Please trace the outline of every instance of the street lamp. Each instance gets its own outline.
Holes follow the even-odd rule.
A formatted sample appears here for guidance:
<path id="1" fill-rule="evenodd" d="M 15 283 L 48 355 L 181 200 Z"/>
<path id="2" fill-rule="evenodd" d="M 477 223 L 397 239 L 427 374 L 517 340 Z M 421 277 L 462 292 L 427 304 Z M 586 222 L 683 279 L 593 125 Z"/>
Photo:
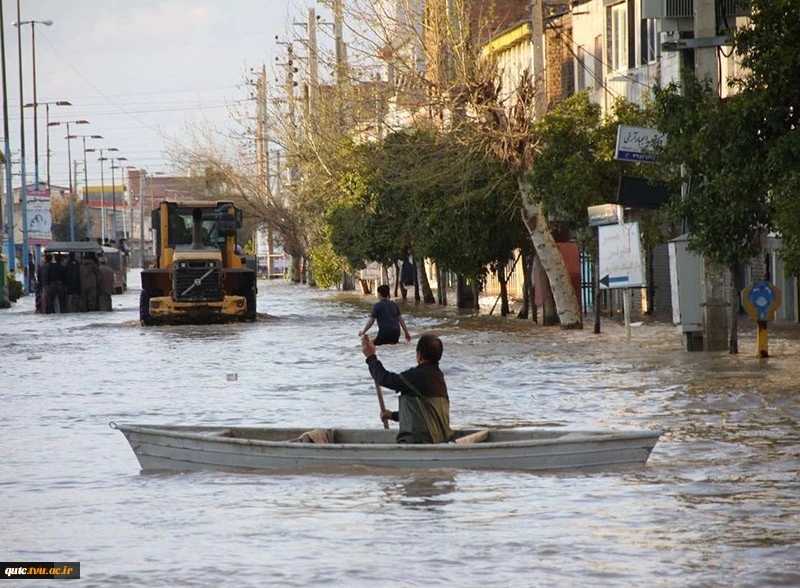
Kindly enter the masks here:
<path id="1" fill-rule="evenodd" d="M 103 156 L 104 151 L 113 152 L 119 151 L 117 148 L 112 147 L 110 148 L 87 149 L 88 152 L 99 152 L 100 156 L 98 160 L 100 163 L 101 189 L 101 240 L 102 244 L 106 243 L 105 193 L 104 190 L 104 170 L 103 161 L 109 159 Z"/>
<path id="2" fill-rule="evenodd" d="M 34 154 L 35 176 L 35 182 L 37 190 L 39 186 L 38 149 L 38 133 L 37 110 L 37 92 L 36 67 L 35 24 L 41 24 L 47 26 L 52 26 L 53 20 L 27 20 L 25 21 L 19 20 L 14 23 L 20 33 L 22 25 L 31 24 L 32 58 L 33 95 L 34 129 Z M 19 0 L 17 0 L 18 14 L 19 19 Z M 20 42 L 20 54 L 21 52 L 21 40 Z M 22 93 L 21 87 L 19 92 Z"/>
<path id="3" fill-rule="evenodd" d="M 48 190 L 50 187 L 50 137 L 49 128 L 50 124 L 49 115 L 49 105 L 66 106 L 72 106 L 71 102 L 64 100 L 59 101 L 41 102 L 37 104 L 46 106 L 46 159 L 47 181 Z M 24 105 L 25 108 L 36 107 L 38 105 L 34 102 L 35 103 L 28 103 Z M 35 129 L 38 125 L 35 120 Z"/>
<path id="4" fill-rule="evenodd" d="M 68 135 L 66 139 L 82 138 L 83 142 L 84 184 L 85 184 L 84 199 L 85 217 L 86 231 L 85 235 L 87 242 L 91 236 L 90 229 L 89 198 L 88 183 L 88 167 L 86 157 L 87 148 L 86 147 L 86 139 L 103 139 L 102 135 Z"/>
<path id="5" fill-rule="evenodd" d="M 127 161 L 127 157 L 118 157 L 116 158 L 112 157 L 111 159 L 112 186 L 113 218 L 114 226 L 114 238 L 117 245 L 119 241 L 117 227 L 118 227 L 116 209 L 116 188 L 114 176 L 114 170 L 117 169 L 123 170 L 123 166 L 115 165 L 114 164 L 115 159 L 118 162 L 123 161 Z M 124 172 L 121 172 L 121 180 L 123 183 L 123 234 L 125 233 L 124 228 L 125 228 L 124 199 Z"/>
<path id="6" fill-rule="evenodd" d="M 48 187 L 50 186 L 49 157 L 49 126 L 59 126 L 65 123 L 67 132 L 66 138 L 68 146 L 68 163 L 70 200 L 69 201 L 70 225 L 70 233 L 71 241 L 75 241 L 74 199 L 72 170 L 71 147 L 70 149 L 71 140 L 74 136 L 70 135 L 69 124 L 89 124 L 89 121 L 81 119 L 82 120 L 69 121 L 47 122 L 48 130 Z"/>

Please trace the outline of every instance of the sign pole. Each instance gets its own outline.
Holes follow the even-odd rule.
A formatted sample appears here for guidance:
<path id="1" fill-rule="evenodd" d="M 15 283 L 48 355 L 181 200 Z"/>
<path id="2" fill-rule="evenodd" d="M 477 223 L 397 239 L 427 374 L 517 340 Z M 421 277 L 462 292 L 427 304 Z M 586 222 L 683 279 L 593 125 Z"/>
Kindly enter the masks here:
<path id="1" fill-rule="evenodd" d="M 757 358 L 761 359 L 768 358 L 769 355 L 768 350 L 767 325 L 767 321 L 757 321 Z"/>
<path id="2" fill-rule="evenodd" d="M 630 340 L 631 338 L 631 332 L 630 309 L 630 300 L 631 288 L 625 288 L 623 292 L 623 305 L 624 319 L 627 339 Z"/>

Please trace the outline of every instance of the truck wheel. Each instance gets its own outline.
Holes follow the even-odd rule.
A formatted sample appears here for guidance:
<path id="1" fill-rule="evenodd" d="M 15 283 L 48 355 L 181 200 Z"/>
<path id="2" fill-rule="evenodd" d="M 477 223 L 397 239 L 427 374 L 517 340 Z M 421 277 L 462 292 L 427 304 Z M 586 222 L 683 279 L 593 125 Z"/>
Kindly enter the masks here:
<path id="1" fill-rule="evenodd" d="M 142 326 L 154 326 L 156 323 L 150 314 L 149 307 L 150 298 L 160 295 L 157 292 L 145 290 L 141 290 L 139 306 L 140 322 Z"/>

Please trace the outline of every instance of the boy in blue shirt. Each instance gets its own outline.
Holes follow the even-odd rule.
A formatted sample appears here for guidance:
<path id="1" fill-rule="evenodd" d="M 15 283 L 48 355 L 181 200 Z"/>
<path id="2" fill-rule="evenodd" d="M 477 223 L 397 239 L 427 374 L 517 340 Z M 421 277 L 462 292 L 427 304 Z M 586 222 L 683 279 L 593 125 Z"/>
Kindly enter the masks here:
<path id="1" fill-rule="evenodd" d="M 402 327 L 405 334 L 406 341 L 410 341 L 411 337 L 410 333 L 402 316 L 399 306 L 393 301 L 389 299 L 390 291 L 389 286 L 384 284 L 377 288 L 379 301 L 373 305 L 369 318 L 363 330 L 359 332 L 359 337 L 363 337 L 377 320 L 378 326 L 378 336 L 373 340 L 374 345 L 390 344 L 394 344 L 398 343 Z"/>

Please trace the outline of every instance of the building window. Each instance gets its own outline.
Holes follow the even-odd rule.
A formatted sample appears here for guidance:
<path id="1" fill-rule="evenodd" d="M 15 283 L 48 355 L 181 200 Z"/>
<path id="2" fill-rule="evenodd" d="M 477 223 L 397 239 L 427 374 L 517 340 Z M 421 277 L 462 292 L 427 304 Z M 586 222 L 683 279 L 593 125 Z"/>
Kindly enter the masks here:
<path id="1" fill-rule="evenodd" d="M 596 88 L 601 88 L 603 85 L 603 49 L 602 36 L 598 35 L 595 39 L 594 48 L 594 71 L 593 75 L 594 79 L 592 86 Z"/>
<path id="2" fill-rule="evenodd" d="M 627 16 L 627 4 L 618 4 L 607 8 L 607 42 L 606 42 L 608 57 L 607 63 L 608 67 L 611 71 L 620 71 L 628 68 L 628 39 Z"/>
<path id="3" fill-rule="evenodd" d="M 586 70 L 587 66 L 586 61 L 586 54 L 583 47 L 578 47 L 577 51 L 576 70 L 576 86 L 578 91 L 582 91 L 586 89 Z"/>
<path id="4" fill-rule="evenodd" d="M 654 19 L 642 19 L 641 24 L 641 64 L 643 65 L 656 62 L 661 57 L 661 51 L 659 39 L 658 25 L 658 21 Z"/>

